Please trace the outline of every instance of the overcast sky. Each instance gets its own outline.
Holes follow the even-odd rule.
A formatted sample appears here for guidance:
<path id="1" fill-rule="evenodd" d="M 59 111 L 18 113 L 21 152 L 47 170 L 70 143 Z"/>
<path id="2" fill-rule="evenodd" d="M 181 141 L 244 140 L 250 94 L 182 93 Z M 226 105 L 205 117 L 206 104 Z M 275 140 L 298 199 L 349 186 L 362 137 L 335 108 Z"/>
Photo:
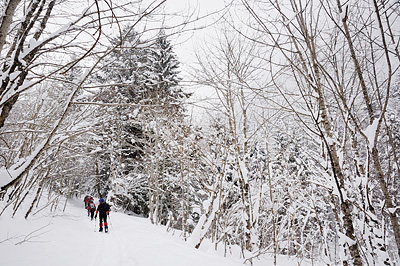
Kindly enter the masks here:
<path id="1" fill-rule="evenodd" d="M 223 9 L 226 0 L 166 0 L 166 10 L 169 12 L 176 12 L 184 14 L 191 14 L 193 20 L 199 16 L 199 20 L 187 27 L 187 29 L 195 27 L 201 28 L 210 25 L 218 19 L 218 15 L 213 15 L 214 12 Z M 191 31 L 181 34 L 176 38 L 171 39 L 174 43 L 177 53 L 182 64 L 190 63 L 190 58 L 187 57 L 193 54 L 194 45 L 196 46 L 207 38 L 207 31 L 213 31 L 212 27 L 207 27 L 206 29 Z M 174 23 L 172 20 L 168 23 Z M 176 20 L 180 22 L 180 19 Z"/>
<path id="2" fill-rule="evenodd" d="M 187 69 L 196 61 L 194 56 L 195 54 L 195 49 L 201 46 L 205 42 L 210 42 L 210 36 L 216 31 L 211 25 L 221 16 L 214 13 L 223 9 L 227 1 L 228 0 L 167 0 L 165 8 L 167 12 L 173 12 L 173 11 L 184 14 L 192 14 L 192 18 L 203 18 L 188 26 L 188 29 L 195 27 L 204 29 L 199 30 L 189 31 L 183 34 L 180 34 L 176 36 L 171 36 L 171 41 L 174 46 L 174 50 L 178 57 L 178 58 L 181 63 L 181 73 L 185 79 Z M 208 91 L 203 88 L 199 91 L 197 91 L 195 97 L 206 97 L 212 95 L 213 91 Z M 171 20 L 166 23 L 173 23 Z"/>

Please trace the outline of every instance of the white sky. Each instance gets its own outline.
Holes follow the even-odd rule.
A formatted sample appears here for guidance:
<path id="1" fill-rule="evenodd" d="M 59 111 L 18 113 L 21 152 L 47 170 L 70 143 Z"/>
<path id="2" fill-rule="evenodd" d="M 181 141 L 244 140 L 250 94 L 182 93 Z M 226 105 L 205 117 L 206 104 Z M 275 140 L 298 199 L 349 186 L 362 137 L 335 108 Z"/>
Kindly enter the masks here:
<path id="1" fill-rule="evenodd" d="M 187 81 L 190 79 L 187 74 L 191 66 L 193 66 L 196 61 L 195 55 L 196 51 L 196 48 L 202 47 L 205 42 L 212 42 L 213 40 L 210 36 L 215 33 L 215 29 L 212 25 L 220 18 L 221 14 L 215 14 L 215 12 L 223 10 L 229 0 L 167 0 L 165 8 L 167 12 L 176 12 L 184 14 L 192 14 L 192 19 L 199 17 L 200 19 L 193 24 L 189 25 L 186 29 L 197 28 L 203 28 L 200 30 L 192 30 L 179 35 L 171 36 L 170 40 L 174 46 L 174 50 L 181 64 L 181 76 L 185 80 L 182 83 L 183 86 L 188 85 Z M 194 92 L 194 94 L 189 101 L 195 102 L 193 112 L 196 113 L 194 119 L 204 118 L 203 111 L 205 111 L 204 107 L 209 98 L 215 97 L 215 90 L 211 88 L 201 87 L 194 88 L 190 85 L 190 90 Z M 171 26 L 172 21 L 165 23 L 171 23 L 167 26 Z M 180 18 L 176 20 L 180 22 Z"/>
<path id="2" fill-rule="evenodd" d="M 226 0 L 167 0 L 166 5 L 166 12 L 178 12 L 184 14 L 192 14 L 192 19 L 199 18 L 206 16 L 205 18 L 200 19 L 186 28 L 189 29 L 194 27 L 198 28 L 208 26 L 205 29 L 187 32 L 178 36 L 175 40 L 175 51 L 179 57 L 180 61 L 184 64 L 190 61 L 186 56 L 193 54 L 194 50 L 194 46 L 198 45 L 205 40 L 207 31 L 212 31 L 212 27 L 210 25 L 218 19 L 218 14 L 212 14 L 215 12 L 223 9 L 225 5 Z"/>

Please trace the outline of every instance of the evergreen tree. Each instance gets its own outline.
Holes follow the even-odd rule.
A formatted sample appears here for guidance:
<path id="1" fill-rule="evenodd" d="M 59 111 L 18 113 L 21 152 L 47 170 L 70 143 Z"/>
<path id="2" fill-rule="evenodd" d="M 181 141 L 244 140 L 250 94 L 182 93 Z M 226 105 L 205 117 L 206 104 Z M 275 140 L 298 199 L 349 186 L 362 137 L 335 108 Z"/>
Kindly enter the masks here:
<path id="1" fill-rule="evenodd" d="M 109 86 L 103 87 L 96 98 L 97 101 L 108 104 L 100 107 L 95 115 L 98 121 L 96 128 L 96 132 L 100 140 L 101 156 L 97 158 L 103 162 L 98 172 L 99 179 L 108 184 L 112 193 L 111 198 L 115 206 L 129 212 L 134 212 L 140 214 L 147 214 L 146 204 L 147 200 L 145 193 L 147 185 L 142 175 L 141 157 L 143 153 L 144 137 L 141 114 L 142 110 L 139 105 L 145 94 L 145 82 L 144 73 L 149 70 L 147 56 L 148 50 L 135 31 L 128 33 L 128 27 L 121 34 L 126 37 L 122 42 L 119 36 L 110 41 L 114 46 L 119 44 L 119 48 L 112 52 L 94 79 L 99 83 L 112 84 Z"/>
<path id="2" fill-rule="evenodd" d="M 150 98 L 153 103 L 171 105 L 175 107 L 175 108 L 182 107 L 180 104 L 183 99 L 190 96 L 190 94 L 184 93 L 179 85 L 181 78 L 179 78 L 179 62 L 173 50 L 173 48 L 164 31 L 162 29 L 149 53 L 149 60 L 151 71 L 145 73 L 149 100 Z"/>
<path id="3" fill-rule="evenodd" d="M 154 41 L 148 40 L 142 41 L 134 31 L 129 33 L 125 29 L 122 35 L 126 37 L 121 43 L 121 38 L 115 38 L 111 41 L 114 45 L 120 43 L 119 48 L 112 53 L 96 77 L 97 82 L 111 84 L 103 88 L 96 98 L 97 101 L 108 104 L 97 111 L 98 122 L 97 127 L 97 133 L 102 140 L 102 152 L 104 171 L 99 171 L 100 178 L 104 180 L 108 179 L 111 190 L 110 197 L 116 206 L 122 208 L 126 211 L 133 212 L 147 216 L 149 212 L 157 212 L 157 221 L 166 224 L 169 219 L 171 211 L 179 204 L 172 195 L 173 191 L 181 191 L 178 185 L 170 181 L 179 173 L 168 149 L 171 134 L 165 133 L 171 129 L 171 124 L 182 124 L 184 116 L 183 100 L 190 95 L 185 93 L 179 85 L 179 62 L 174 54 L 172 46 L 162 30 Z M 152 209 L 153 205 L 158 207 Z"/>

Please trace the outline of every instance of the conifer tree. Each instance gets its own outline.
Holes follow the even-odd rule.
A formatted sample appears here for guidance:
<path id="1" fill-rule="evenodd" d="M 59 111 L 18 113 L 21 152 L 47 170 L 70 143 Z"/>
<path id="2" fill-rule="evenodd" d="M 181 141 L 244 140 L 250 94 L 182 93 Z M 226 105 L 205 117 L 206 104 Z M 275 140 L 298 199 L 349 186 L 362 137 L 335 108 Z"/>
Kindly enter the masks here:
<path id="1" fill-rule="evenodd" d="M 179 173 L 168 149 L 168 142 L 173 134 L 164 133 L 171 129 L 171 124 L 182 124 L 184 116 L 183 100 L 190 95 L 185 93 L 179 85 L 179 62 L 165 33 L 162 30 L 155 40 L 141 40 L 135 32 L 130 32 L 122 42 L 118 37 L 110 41 L 115 44 L 121 42 L 120 48 L 113 52 L 95 78 L 99 82 L 113 85 L 104 87 L 96 100 L 107 104 L 99 109 L 97 115 L 100 116 L 97 130 L 102 139 L 104 150 L 102 154 L 109 170 L 103 172 L 102 180 L 108 179 L 111 189 L 110 197 L 116 206 L 136 213 L 145 215 L 157 213 L 156 222 L 167 224 L 173 205 L 180 205 L 176 199 L 181 197 L 170 193 L 181 191 L 178 184 L 183 183 L 170 181 Z M 124 29 L 123 33 L 124 37 L 127 33 Z"/>
<path id="2" fill-rule="evenodd" d="M 171 104 L 179 107 L 179 102 L 185 97 L 191 96 L 187 93 L 184 93 L 179 85 L 181 78 L 178 76 L 179 72 L 179 62 L 173 50 L 173 48 L 164 31 L 165 30 L 161 30 L 153 46 L 150 50 L 149 57 L 151 71 L 146 73 L 146 84 L 148 88 L 148 96 L 152 99 L 154 103 L 163 104 Z"/>

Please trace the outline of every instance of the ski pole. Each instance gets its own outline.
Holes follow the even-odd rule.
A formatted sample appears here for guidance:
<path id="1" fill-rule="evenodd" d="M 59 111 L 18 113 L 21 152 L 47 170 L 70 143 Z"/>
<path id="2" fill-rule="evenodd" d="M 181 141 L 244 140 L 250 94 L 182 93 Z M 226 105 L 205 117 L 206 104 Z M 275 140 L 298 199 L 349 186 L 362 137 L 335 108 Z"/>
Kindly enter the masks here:
<path id="1" fill-rule="evenodd" d="M 110 217 L 108 213 L 108 218 L 110 226 L 111 228 L 112 226 L 111 220 Z"/>

